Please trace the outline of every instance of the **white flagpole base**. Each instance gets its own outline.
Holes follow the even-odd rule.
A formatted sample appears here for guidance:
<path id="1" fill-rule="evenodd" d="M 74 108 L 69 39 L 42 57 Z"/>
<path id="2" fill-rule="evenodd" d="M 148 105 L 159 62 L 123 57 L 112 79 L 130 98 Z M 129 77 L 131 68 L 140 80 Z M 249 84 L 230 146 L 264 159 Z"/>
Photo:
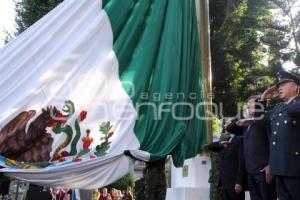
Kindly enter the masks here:
<path id="1" fill-rule="evenodd" d="M 169 188 L 167 191 L 167 195 L 166 200 L 200 200 L 198 199 L 205 200 L 209 200 L 209 188 L 195 188 L 197 187 L 191 188 L 186 187 L 184 188 Z"/>
<path id="2" fill-rule="evenodd" d="M 211 167 L 211 162 L 209 157 L 203 156 L 196 156 L 196 157 L 189 159 L 184 162 L 184 166 L 180 168 L 176 168 L 172 164 L 171 179 L 171 187 L 167 191 L 167 195 L 166 200 L 209 200 L 209 192 L 210 186 L 208 182 L 209 175 L 209 171 Z"/>
<path id="3" fill-rule="evenodd" d="M 176 168 L 172 164 L 171 173 L 171 188 L 168 188 L 167 193 L 166 200 L 209 200 L 210 192 L 210 184 L 208 183 L 209 175 L 209 171 L 211 168 L 211 161 L 210 157 L 206 156 L 196 156 L 196 157 L 189 159 L 184 162 L 184 166 L 180 168 Z M 250 200 L 249 192 L 246 192 L 245 197 L 246 200 Z"/>

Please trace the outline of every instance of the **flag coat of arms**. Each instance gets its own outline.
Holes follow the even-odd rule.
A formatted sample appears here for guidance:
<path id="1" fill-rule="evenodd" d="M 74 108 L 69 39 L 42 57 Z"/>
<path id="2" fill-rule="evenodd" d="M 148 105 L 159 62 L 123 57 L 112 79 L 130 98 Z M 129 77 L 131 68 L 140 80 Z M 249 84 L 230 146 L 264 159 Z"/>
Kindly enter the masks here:
<path id="1" fill-rule="evenodd" d="M 203 82 L 202 74 L 195 0 L 65 0 L 49 13 L 0 50 L 0 159 L 1 171 L 12 177 L 46 186 L 89 189 L 105 186 L 132 171 L 135 158 L 145 161 L 157 160 L 171 154 L 175 166 L 181 166 L 184 160 L 194 156 L 201 151 L 201 147 L 206 141 Z"/>

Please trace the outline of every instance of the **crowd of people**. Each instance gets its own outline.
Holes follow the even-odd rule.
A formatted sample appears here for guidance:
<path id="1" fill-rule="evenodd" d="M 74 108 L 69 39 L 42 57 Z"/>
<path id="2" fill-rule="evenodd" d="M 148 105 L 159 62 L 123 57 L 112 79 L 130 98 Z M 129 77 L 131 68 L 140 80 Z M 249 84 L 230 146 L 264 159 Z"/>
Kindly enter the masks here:
<path id="1" fill-rule="evenodd" d="M 69 189 L 65 188 L 56 188 L 58 189 L 50 188 L 45 188 L 41 186 L 30 184 L 29 187 L 28 191 L 22 195 L 20 195 L 18 199 L 21 197 L 21 199 L 28 200 L 38 199 L 65 200 L 69 200 L 73 199 L 73 196 L 74 190 Z M 99 190 L 94 190 L 95 194 L 95 196 L 90 199 L 97 200 L 133 200 L 134 198 L 133 192 L 131 187 L 127 186 L 126 190 L 121 190 L 114 188 L 112 188 L 108 190 L 106 187 L 98 189 Z M 11 197 L 13 197 L 11 193 L 9 193 L 9 188 L 5 188 L 5 190 L 1 190 L 1 186 L 0 189 L 0 200 L 9 200 L 14 199 Z M 0 187 L 1 185 L 1 180 L 0 182 Z"/>
<path id="2" fill-rule="evenodd" d="M 98 200 L 133 200 L 133 194 L 132 189 L 129 185 L 127 188 L 128 189 L 122 191 L 114 188 L 111 188 L 110 192 L 109 193 L 107 188 L 105 188 L 99 189 L 98 196 Z"/>
<path id="3" fill-rule="evenodd" d="M 218 187 L 221 184 L 223 195 L 217 199 L 234 200 L 245 200 L 245 191 L 249 189 L 251 200 L 275 200 L 278 198 L 281 200 L 297 200 L 300 196 L 300 98 L 299 94 L 300 78 L 295 74 L 284 71 L 278 73 L 279 82 L 275 85 L 270 87 L 261 95 L 254 95 L 249 97 L 247 101 L 247 116 L 242 119 L 232 119 L 224 124 L 224 133 L 220 139 L 205 146 L 205 149 L 219 153 L 220 162 L 220 166 L 219 170 L 220 174 L 219 185 L 213 185 Z M 267 100 L 275 96 L 276 92 L 282 101 L 269 111 L 266 112 Z M 217 198 L 213 197 L 212 200 Z"/>
<path id="4" fill-rule="evenodd" d="M 0 200 L 12 200 L 13 199 L 11 194 L 5 195 L 1 195 L 0 193 Z"/>
<path id="5" fill-rule="evenodd" d="M 51 196 L 53 200 L 71 200 L 72 190 L 68 189 L 52 189 L 51 187 L 50 192 Z"/>

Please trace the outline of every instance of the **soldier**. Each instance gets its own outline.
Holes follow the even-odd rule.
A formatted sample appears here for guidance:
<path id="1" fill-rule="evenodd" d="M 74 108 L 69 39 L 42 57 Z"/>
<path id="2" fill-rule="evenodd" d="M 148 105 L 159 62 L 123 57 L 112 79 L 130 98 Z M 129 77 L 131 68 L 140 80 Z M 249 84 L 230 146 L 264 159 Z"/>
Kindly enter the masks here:
<path id="1" fill-rule="evenodd" d="M 211 161 L 211 168 L 209 172 L 209 178 L 208 182 L 210 183 L 210 200 L 223 200 L 223 189 L 221 184 L 220 167 L 220 153 L 216 152 L 208 152 L 210 153 Z"/>
<path id="2" fill-rule="evenodd" d="M 148 200 L 165 200 L 166 196 L 166 188 L 167 186 L 166 181 L 165 168 L 166 156 L 165 158 L 155 161 L 151 161 L 147 163 L 146 162 L 145 177 L 145 199 Z"/>
<path id="3" fill-rule="evenodd" d="M 145 179 L 144 177 L 140 179 L 135 182 L 135 192 L 136 198 L 134 199 L 139 200 L 145 200 L 144 193 L 145 195 Z"/>
<path id="4" fill-rule="evenodd" d="M 211 168 L 209 172 L 209 178 L 208 182 L 210 183 L 210 200 L 223 200 L 223 188 L 221 183 L 220 166 L 220 153 L 218 152 L 209 151 L 208 150 L 208 145 L 204 145 L 203 148 L 204 151 L 208 151 L 210 155 L 211 161 Z M 225 138 L 226 136 L 225 130 L 222 130 L 222 127 L 221 122 L 218 118 L 214 117 L 213 120 L 213 125 L 214 123 L 217 125 L 213 126 L 213 140 L 214 142 L 219 141 Z"/>
<path id="5" fill-rule="evenodd" d="M 261 101 L 264 105 L 267 99 L 272 97 L 277 90 L 280 98 L 283 102 L 275 106 L 272 111 L 265 114 L 266 121 L 271 124 L 270 158 L 269 163 L 272 174 L 276 175 L 277 181 L 277 187 L 280 200 L 294 200 L 299 199 L 300 195 L 300 97 L 298 96 L 300 81 L 300 77 L 292 73 L 281 71 L 278 74 L 280 80 L 277 85 L 269 88 L 265 91 L 261 97 Z"/>

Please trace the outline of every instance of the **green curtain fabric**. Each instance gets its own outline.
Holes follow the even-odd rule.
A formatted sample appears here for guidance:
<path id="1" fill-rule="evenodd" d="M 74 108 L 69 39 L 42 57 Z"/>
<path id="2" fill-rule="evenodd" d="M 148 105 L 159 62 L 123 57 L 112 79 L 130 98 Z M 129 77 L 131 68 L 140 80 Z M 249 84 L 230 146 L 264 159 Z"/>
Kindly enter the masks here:
<path id="1" fill-rule="evenodd" d="M 104 0 L 103 6 L 109 17 L 112 26 L 114 38 L 114 50 L 118 58 L 120 78 L 124 88 L 131 98 L 138 111 L 139 117 L 135 126 L 135 132 L 141 144 L 141 149 L 150 152 L 152 159 L 158 159 L 171 153 L 175 166 L 182 166 L 184 159 L 196 156 L 201 150 L 201 146 L 207 141 L 205 121 L 198 116 L 204 117 L 204 108 L 201 104 L 204 100 L 202 73 L 200 69 L 201 62 L 195 3 L 193 0 Z M 191 115 L 195 112 L 191 119 L 185 118 Z M 178 117 L 173 118 L 172 113 L 176 115 Z M 163 111 L 159 113 L 159 108 Z M 195 111 L 198 115 L 197 119 Z"/>

